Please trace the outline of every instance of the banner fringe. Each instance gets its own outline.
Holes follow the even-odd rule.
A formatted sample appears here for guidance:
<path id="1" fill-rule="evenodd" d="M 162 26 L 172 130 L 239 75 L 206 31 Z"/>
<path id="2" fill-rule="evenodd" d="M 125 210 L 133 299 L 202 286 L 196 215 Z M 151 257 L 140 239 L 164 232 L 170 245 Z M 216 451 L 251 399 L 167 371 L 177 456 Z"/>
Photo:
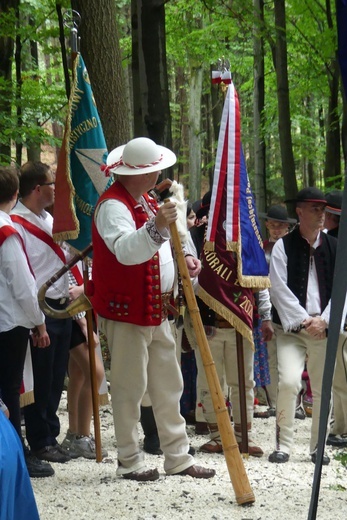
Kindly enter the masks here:
<path id="1" fill-rule="evenodd" d="M 108 392 L 103 394 L 99 394 L 99 406 L 104 406 L 109 404 Z"/>
<path id="2" fill-rule="evenodd" d="M 215 242 L 211 241 L 206 241 L 204 244 L 203 248 L 207 251 L 215 251 Z"/>
<path id="3" fill-rule="evenodd" d="M 222 304 L 210 295 L 199 285 L 198 296 L 203 300 L 205 304 L 209 306 L 213 311 L 217 313 L 230 323 L 245 339 L 249 341 L 252 347 L 253 351 L 255 350 L 254 346 L 253 331 L 247 327 L 245 323 L 228 309 L 227 307 Z"/>
<path id="4" fill-rule="evenodd" d="M 32 390 L 29 391 L 24 393 L 20 395 L 20 406 L 21 408 L 28 405 L 32 404 L 35 402 L 34 397 L 34 391 Z"/>

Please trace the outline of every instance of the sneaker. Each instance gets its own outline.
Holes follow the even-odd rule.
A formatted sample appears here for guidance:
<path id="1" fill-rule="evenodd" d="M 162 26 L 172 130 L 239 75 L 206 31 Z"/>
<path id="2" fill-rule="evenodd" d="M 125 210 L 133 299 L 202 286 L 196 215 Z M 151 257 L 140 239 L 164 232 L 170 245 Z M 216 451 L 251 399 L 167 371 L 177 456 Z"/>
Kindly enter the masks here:
<path id="1" fill-rule="evenodd" d="M 25 448 L 24 452 L 26 464 L 30 478 L 42 478 L 49 477 L 54 475 L 54 470 L 50 464 L 39 459 L 32 454 L 28 448 Z"/>
<path id="2" fill-rule="evenodd" d="M 96 450 L 95 441 L 92 436 L 83 436 L 81 437 L 76 437 L 74 441 L 72 441 L 70 449 L 71 453 L 72 453 L 78 457 L 82 457 L 88 459 L 96 459 Z M 102 448 L 102 458 L 109 456 L 106 450 Z"/>
<path id="3" fill-rule="evenodd" d="M 71 447 L 71 443 L 76 439 L 76 434 L 71 432 L 68 428 L 65 438 L 61 444 L 62 447 L 67 450 Z"/>
<path id="4" fill-rule="evenodd" d="M 69 455 L 72 459 L 77 459 L 80 455 L 74 452 L 71 448 L 72 444 L 76 438 L 76 434 L 71 432 L 68 428 L 65 438 L 61 444 L 61 446 Z"/>

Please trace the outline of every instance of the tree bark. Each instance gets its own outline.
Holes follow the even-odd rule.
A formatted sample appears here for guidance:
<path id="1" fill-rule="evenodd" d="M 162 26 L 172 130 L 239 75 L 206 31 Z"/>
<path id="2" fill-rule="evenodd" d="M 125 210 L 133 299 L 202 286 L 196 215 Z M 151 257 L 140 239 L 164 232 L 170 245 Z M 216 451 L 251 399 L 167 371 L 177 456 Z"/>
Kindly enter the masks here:
<path id="1" fill-rule="evenodd" d="M 254 113 L 253 117 L 254 127 L 254 160 L 255 182 L 255 192 L 256 204 L 258 212 L 265 212 L 266 208 L 266 148 L 265 141 L 263 137 L 264 110 L 265 104 L 265 88 L 264 65 L 264 43 L 261 30 L 264 20 L 264 0 L 254 0 L 254 8 L 255 22 L 253 39 L 254 59 Z M 265 236 L 265 224 L 262 222 L 264 229 L 262 229 L 263 236 Z"/>
<path id="2" fill-rule="evenodd" d="M 77 10 L 81 16 L 81 23 L 79 29 L 79 35 L 81 39 L 81 53 L 87 68 L 106 141 L 109 151 L 118 146 L 128 141 L 130 136 L 129 127 L 129 118 L 125 93 L 125 84 L 118 36 L 116 3 L 112 0 L 105 0 L 101 3 L 97 0 L 72 0 L 73 9 Z"/>
<path id="3" fill-rule="evenodd" d="M 202 147 L 201 140 L 201 106 L 202 92 L 203 70 L 202 66 L 192 66 L 190 73 L 189 106 L 189 189 L 189 197 L 194 201 L 200 198 L 201 188 L 201 151 Z"/>
<path id="4" fill-rule="evenodd" d="M 0 111 L 6 118 L 10 119 L 11 115 L 12 93 L 12 61 L 14 50 L 14 39 L 9 36 L 0 36 L 0 76 L 2 83 L 0 90 Z M 0 164 L 10 164 L 11 160 L 11 141 L 9 136 L 6 142 L 0 142 Z M 19 0 L 0 0 L 0 13 L 5 14 L 18 8 L 19 4 Z"/>
<path id="5" fill-rule="evenodd" d="M 285 0 L 274 0 L 274 9 L 276 33 L 276 42 L 275 47 L 272 47 L 273 60 L 276 72 L 278 107 L 278 122 L 281 157 L 282 173 L 284 181 L 284 190 L 286 199 L 291 200 L 295 199 L 298 191 L 296 177 L 291 130 L 291 118 L 289 96 L 289 86 L 287 64 L 286 22 L 285 4 Z M 289 204 L 288 209 L 291 215 L 295 215 L 294 208 L 294 204 Z"/>

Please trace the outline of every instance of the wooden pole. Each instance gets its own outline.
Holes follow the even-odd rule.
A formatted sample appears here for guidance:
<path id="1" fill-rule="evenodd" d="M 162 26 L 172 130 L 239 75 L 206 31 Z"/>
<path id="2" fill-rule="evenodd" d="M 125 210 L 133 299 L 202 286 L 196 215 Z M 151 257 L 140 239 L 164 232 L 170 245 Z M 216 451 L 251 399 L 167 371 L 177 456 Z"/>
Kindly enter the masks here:
<path id="1" fill-rule="evenodd" d="M 229 474 L 236 497 L 238 505 L 251 503 L 255 501 L 255 496 L 250 486 L 241 455 L 237 444 L 222 390 L 219 381 L 217 373 L 206 336 L 187 267 L 178 232 L 176 223 L 170 224 L 171 236 L 181 277 L 186 300 L 203 362 L 217 420 L 218 427 Z"/>
<path id="2" fill-rule="evenodd" d="M 247 409 L 245 391 L 245 376 L 244 363 L 243 340 L 242 335 L 236 330 L 236 340 L 237 356 L 238 374 L 239 396 L 240 405 L 241 433 L 241 452 L 244 457 L 248 458 L 248 430 L 247 413 Z"/>
<path id="3" fill-rule="evenodd" d="M 91 390 L 93 410 L 94 429 L 94 433 L 96 453 L 96 462 L 101 462 L 102 460 L 101 438 L 100 429 L 99 404 L 99 390 L 97 386 L 96 369 L 95 354 L 96 356 L 93 325 L 93 311 L 91 308 L 86 311 L 88 345 L 90 368 Z M 86 288 L 88 281 L 88 266 L 84 263 L 83 275 L 84 281 L 84 285 Z"/>

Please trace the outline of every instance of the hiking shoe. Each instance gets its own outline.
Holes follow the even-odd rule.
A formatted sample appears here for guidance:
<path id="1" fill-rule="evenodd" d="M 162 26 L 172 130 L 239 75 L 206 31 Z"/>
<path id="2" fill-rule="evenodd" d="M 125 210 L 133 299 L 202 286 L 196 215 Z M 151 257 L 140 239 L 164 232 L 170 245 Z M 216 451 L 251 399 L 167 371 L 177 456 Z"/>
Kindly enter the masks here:
<path id="1" fill-rule="evenodd" d="M 88 459 L 96 459 L 96 450 L 95 441 L 92 436 L 84 436 L 80 437 L 76 436 L 75 440 L 73 440 L 70 447 L 69 452 L 75 456 L 72 458 L 82 457 Z M 108 455 L 107 451 L 102 448 L 101 453 L 103 458 L 107 457 Z"/>
<path id="2" fill-rule="evenodd" d="M 62 448 L 59 444 L 53 445 L 55 446 L 49 445 L 44 447 L 38 450 L 32 452 L 32 454 L 38 458 L 38 459 L 50 462 L 65 463 L 71 460 L 71 458 L 67 451 Z"/>
<path id="3" fill-rule="evenodd" d="M 55 472 L 53 468 L 50 464 L 39 459 L 32 454 L 28 448 L 25 448 L 24 452 L 27 469 L 30 477 L 33 478 L 43 478 L 53 476 Z"/>

